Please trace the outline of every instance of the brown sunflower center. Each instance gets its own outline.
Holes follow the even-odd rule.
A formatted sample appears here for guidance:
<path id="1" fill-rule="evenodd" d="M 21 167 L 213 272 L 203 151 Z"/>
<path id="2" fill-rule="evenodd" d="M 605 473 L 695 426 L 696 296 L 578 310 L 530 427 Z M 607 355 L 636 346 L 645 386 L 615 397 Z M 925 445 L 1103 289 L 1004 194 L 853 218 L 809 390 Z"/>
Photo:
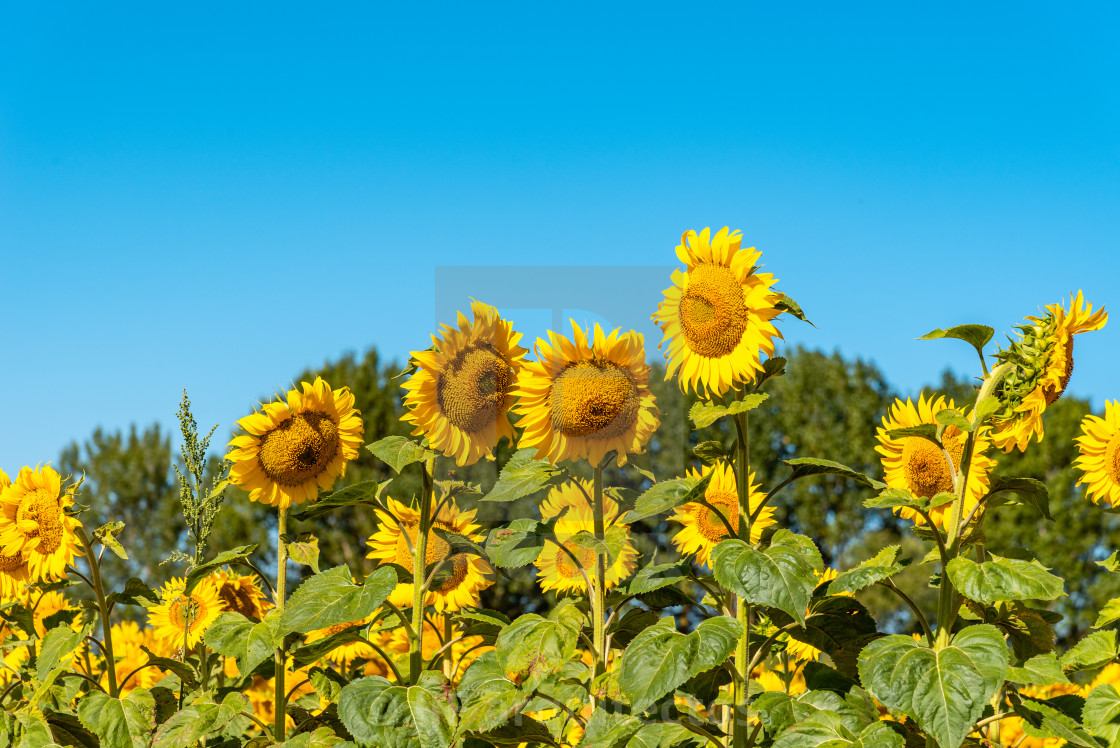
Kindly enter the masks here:
<path id="1" fill-rule="evenodd" d="M 708 507 L 701 505 L 700 510 L 696 515 L 697 521 L 697 531 L 708 541 L 718 541 L 727 535 L 727 525 L 720 519 L 720 515 L 729 520 L 738 520 L 738 498 L 737 493 L 729 491 L 722 491 L 715 494 L 709 494 L 704 498 L 718 511 L 718 515 Z"/>
<path id="2" fill-rule="evenodd" d="M 1057 389 L 1049 386 L 1043 388 L 1043 393 L 1047 406 L 1051 405 L 1061 397 L 1069 383 L 1074 368 L 1073 351 L 1073 339 L 1072 335 L 1067 335 L 1067 340 L 1064 349 L 1064 362 L 1060 362 L 1063 367 L 1063 373 L 1060 377 L 1059 384 Z"/>
<path id="3" fill-rule="evenodd" d="M 217 594 L 228 610 L 239 613 L 247 617 L 257 616 L 258 611 L 255 598 L 251 590 L 238 584 L 230 583 L 221 584 Z"/>
<path id="4" fill-rule="evenodd" d="M 10 572 L 18 568 L 24 564 L 25 560 L 22 553 L 19 553 L 15 555 L 0 555 L 0 571 L 6 572 Z"/>
<path id="5" fill-rule="evenodd" d="M 1115 484 L 1120 484 L 1120 432 L 1116 432 L 1111 438 L 1105 450 L 1104 470 Z"/>
<path id="6" fill-rule="evenodd" d="M 38 488 L 24 495 L 17 511 L 17 521 L 31 520 L 37 523 L 37 528 L 29 532 L 27 536 L 39 539 L 38 552 L 45 554 L 53 553 L 61 546 L 64 528 L 64 513 L 59 499 L 46 489 Z"/>
<path id="7" fill-rule="evenodd" d="M 310 411 L 294 415 L 279 424 L 261 438 L 259 457 L 261 468 L 272 481 L 284 486 L 297 486 L 320 475 L 336 456 L 340 448 L 338 424 L 326 414 L 318 411 Z"/>
<path id="8" fill-rule="evenodd" d="M 450 545 L 433 532 L 429 532 L 425 551 L 425 565 L 429 566 L 442 560 L 447 557 L 450 550 Z M 403 532 L 397 536 L 395 563 L 411 573 L 414 571 L 413 565 L 412 552 Z M 418 535 L 418 525 L 414 523 L 405 524 L 408 533 L 407 538 L 414 546 Z M 450 531 L 455 531 L 452 527 L 442 522 L 436 522 L 432 525 Z"/>
<path id="9" fill-rule="evenodd" d="M 735 349 L 747 329 L 749 320 L 744 291 L 730 268 L 717 264 L 702 264 L 689 271 L 687 285 L 679 306 L 679 317 L 685 337 L 691 350 L 705 357 L 718 358 L 728 355 Z"/>
<path id="10" fill-rule="evenodd" d="M 909 490 L 917 496 L 931 498 L 939 492 L 953 492 L 953 471 L 949 465 L 944 452 L 932 442 L 921 437 L 905 437 L 903 452 L 904 471 Z M 954 467 L 958 468 L 963 449 L 963 434 L 954 427 L 948 427 L 943 434 L 942 442 L 952 458 Z"/>
<path id="11" fill-rule="evenodd" d="M 168 621 L 177 630 L 181 632 L 187 627 L 187 618 L 190 617 L 190 631 L 198 624 L 199 614 L 199 604 L 194 597 L 179 596 L 171 602 L 168 611 Z"/>
<path id="12" fill-rule="evenodd" d="M 452 424 L 469 433 L 478 432 L 496 421 L 504 404 L 512 379 L 511 367 L 494 346 L 487 343 L 478 343 L 460 352 L 449 362 L 440 376 L 437 386 L 437 398 L 442 413 Z"/>
<path id="13" fill-rule="evenodd" d="M 582 437 L 611 438 L 624 433 L 636 423 L 640 407 L 638 387 L 627 369 L 610 361 L 582 361 L 568 366 L 557 375 L 551 387 L 551 404 L 553 428 L 568 437 Z"/>
<path id="14" fill-rule="evenodd" d="M 564 542 L 563 546 L 573 555 L 568 554 L 562 550 L 558 551 L 556 567 L 558 573 L 562 578 L 567 579 L 574 577 L 582 577 L 580 569 L 589 575 L 593 574 L 596 566 L 596 557 L 594 551 L 579 546 L 569 540 Z M 580 562 L 578 568 L 574 563 L 572 555 Z"/>

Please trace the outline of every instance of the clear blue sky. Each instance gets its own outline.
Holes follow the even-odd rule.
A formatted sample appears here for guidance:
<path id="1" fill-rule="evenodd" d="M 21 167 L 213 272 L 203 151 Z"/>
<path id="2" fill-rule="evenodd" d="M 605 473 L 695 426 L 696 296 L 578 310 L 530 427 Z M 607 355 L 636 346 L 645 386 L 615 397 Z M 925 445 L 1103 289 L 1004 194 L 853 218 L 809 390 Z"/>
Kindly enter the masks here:
<path id="1" fill-rule="evenodd" d="M 285 385 L 303 367 L 376 344 L 390 358 L 426 345 L 437 315 L 489 296 L 532 336 L 544 330 L 558 304 L 581 319 L 627 307 L 645 319 L 667 283 L 638 270 L 609 286 L 610 306 L 565 300 L 566 275 L 524 266 L 669 266 L 684 228 L 738 227 L 819 327 L 787 321 L 788 340 L 873 359 L 903 392 L 935 379 L 943 366 L 972 367 L 962 344 L 913 340 L 931 328 L 978 321 L 1002 329 L 1076 289 L 1120 311 L 1120 11 L 1115 3 L 854 3 L 335 4 L 198 3 L 8 3 L 0 13 L 0 462 L 6 471 L 55 458 L 62 445 L 94 429 L 172 420 L 181 387 L 190 388 L 201 423 L 220 422 L 222 438 L 259 395 Z M 1081 338 L 1071 392 L 1102 399 L 1120 397 L 1120 318 L 1102 332 Z M 489 288 L 462 287 L 440 267 L 505 266 L 486 272 Z M 536 278 L 539 296 L 497 301 L 502 278 Z"/>

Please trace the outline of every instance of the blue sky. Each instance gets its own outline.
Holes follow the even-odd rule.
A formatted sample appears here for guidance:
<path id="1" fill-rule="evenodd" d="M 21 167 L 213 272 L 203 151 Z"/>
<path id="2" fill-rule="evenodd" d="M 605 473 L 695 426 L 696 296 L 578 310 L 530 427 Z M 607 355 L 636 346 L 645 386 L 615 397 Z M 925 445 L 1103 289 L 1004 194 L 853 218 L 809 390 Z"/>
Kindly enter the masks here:
<path id="1" fill-rule="evenodd" d="M 392 357 L 426 345 L 433 326 L 474 297 L 499 296 L 502 278 L 537 281 L 538 294 L 496 302 L 532 337 L 557 313 L 629 325 L 645 320 L 666 284 L 648 269 L 674 265 L 673 248 L 684 228 L 737 227 L 818 325 L 784 324 L 788 341 L 870 358 L 905 392 L 933 380 L 946 364 L 972 371 L 964 344 L 913 340 L 931 328 L 978 321 L 1002 329 L 1081 287 L 1096 302 L 1120 306 L 1120 55 L 1114 36 L 1120 16 L 1116 4 L 973 3 L 513 4 L 200 4 L 7 4 L 0 15 L 0 466 L 7 470 L 56 458 L 61 445 L 94 429 L 172 420 L 181 388 L 189 388 L 201 423 L 230 427 L 261 394 L 283 386 L 303 367 L 373 345 Z M 1118 397 L 1119 321 L 1079 342 L 1071 391 L 1095 401 Z M 538 267 L 618 267 L 607 305 L 566 285 L 581 276 Z"/>

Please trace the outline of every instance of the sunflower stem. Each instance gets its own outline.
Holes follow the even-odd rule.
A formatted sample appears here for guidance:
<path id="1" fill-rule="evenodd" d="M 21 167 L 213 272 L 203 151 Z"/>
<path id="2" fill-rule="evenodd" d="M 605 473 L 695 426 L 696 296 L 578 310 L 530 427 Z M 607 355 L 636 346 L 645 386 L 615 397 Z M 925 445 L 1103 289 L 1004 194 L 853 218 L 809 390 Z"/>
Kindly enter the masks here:
<path id="1" fill-rule="evenodd" d="M 736 646 L 735 666 L 741 677 L 732 681 L 734 710 L 732 726 L 733 748 L 743 748 L 749 744 L 749 687 L 752 657 L 749 635 L 751 612 L 751 606 L 747 599 L 736 596 L 736 617 L 744 630 Z M 735 415 L 734 422 L 737 430 L 736 481 L 738 497 L 738 539 L 750 544 L 752 519 L 749 503 L 749 448 L 748 413 L 744 411 Z M 741 399 L 743 395 L 742 391 L 736 395 Z"/>
<path id="2" fill-rule="evenodd" d="M 285 654 L 282 646 L 275 649 L 275 675 L 274 682 L 275 688 L 274 703 L 275 719 L 274 734 L 276 741 L 281 742 L 285 740 L 286 723 Z M 278 517 L 278 547 L 277 578 L 275 604 L 278 615 L 282 615 L 286 597 L 286 581 L 287 547 L 284 540 L 287 530 L 287 507 L 280 507 Z"/>
<path id="3" fill-rule="evenodd" d="M 591 593 L 591 603 L 594 638 L 595 662 L 594 677 L 597 678 L 606 672 L 606 662 L 608 654 L 606 650 L 605 599 L 606 555 L 601 553 L 598 544 L 595 552 L 596 560 L 596 572 Z M 593 498 L 593 508 L 594 534 L 597 541 L 602 544 L 605 538 L 604 504 L 603 497 L 603 474 L 604 464 L 600 463 L 594 467 Z"/>
<path id="4" fill-rule="evenodd" d="M 103 647 L 107 664 L 106 668 L 109 684 L 109 695 L 114 698 L 118 695 L 110 618 L 99 567 L 100 563 L 94 555 L 91 542 L 83 527 L 79 524 L 75 531 L 84 548 L 91 572 L 92 582 L 92 587 L 96 597 L 102 625 L 104 643 Z"/>
<path id="5" fill-rule="evenodd" d="M 413 589 L 412 628 L 415 635 L 410 641 L 409 678 L 411 684 L 416 684 L 423 668 L 423 642 L 425 625 L 424 618 L 425 577 L 428 535 L 431 527 L 431 512 L 433 496 L 433 485 L 434 457 L 428 457 L 423 464 L 419 519 L 416 541 L 413 545 Z"/>

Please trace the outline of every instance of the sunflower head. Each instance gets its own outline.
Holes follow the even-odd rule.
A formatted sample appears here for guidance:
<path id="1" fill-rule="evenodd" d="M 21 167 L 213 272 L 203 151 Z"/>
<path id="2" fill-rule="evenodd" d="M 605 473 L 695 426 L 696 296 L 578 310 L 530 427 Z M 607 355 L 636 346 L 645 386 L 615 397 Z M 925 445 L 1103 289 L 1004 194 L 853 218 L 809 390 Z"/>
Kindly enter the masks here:
<path id="1" fill-rule="evenodd" d="M 936 414 L 943 410 L 955 408 L 953 401 L 940 396 L 928 397 L 923 393 L 917 402 L 896 400 L 884 417 L 882 427 L 877 429 L 878 445 L 875 450 L 880 453 L 886 482 L 890 487 L 906 490 L 918 497 L 932 498 L 939 493 L 955 491 L 955 474 L 960 471 L 966 435 L 954 426 L 947 426 L 940 437 L 945 450 L 925 438 L 917 436 L 893 438 L 888 434 L 893 430 L 936 423 Z M 980 434 L 975 444 L 964 496 L 963 510 L 966 515 L 986 493 L 995 461 L 985 454 L 991 443 L 986 434 Z M 944 528 L 951 520 L 951 502 L 931 509 L 929 513 L 934 522 Z M 924 517 L 911 508 L 903 507 L 898 510 L 899 515 L 921 525 Z"/>
<path id="2" fill-rule="evenodd" d="M 212 573 L 211 578 L 217 591 L 223 610 L 236 612 L 248 618 L 262 619 L 272 606 L 260 588 L 255 577 L 234 574 L 224 569 Z"/>
<path id="3" fill-rule="evenodd" d="M 262 410 L 240 420 L 238 424 L 246 433 L 229 442 L 233 447 L 225 457 L 232 462 L 230 481 L 248 490 L 252 500 L 282 508 L 317 498 L 319 490 L 328 490 L 337 478 L 344 475 L 347 462 L 355 458 L 362 443 L 363 427 L 359 412 L 354 408 L 354 397 L 347 387 L 335 390 L 319 376 L 313 383 L 302 382 L 302 389 L 288 391 L 286 401 L 269 402 Z"/>
<path id="4" fill-rule="evenodd" d="M 773 355 L 773 339 L 782 337 L 772 321 L 781 311 L 777 306 L 781 296 L 771 288 L 777 280 L 770 274 L 755 272 L 760 253 L 753 248 L 741 249 L 741 233 L 724 227 L 713 236 L 708 228 L 698 233 L 692 230 L 685 232 L 676 251 L 678 257 L 686 266 L 685 271 L 675 270 L 671 278 L 673 285 L 664 291 L 664 297 L 652 318 L 664 332 L 661 347 L 667 360 L 666 378 L 677 372 L 681 388 L 721 395 L 740 383 L 749 382 L 762 369 L 761 355 Z"/>
<path id="5" fill-rule="evenodd" d="M 459 466 L 472 464 L 484 456 L 492 460 L 494 448 L 503 435 L 513 442 L 515 435 L 508 413 L 513 400 L 512 389 L 527 350 L 516 345 L 522 335 L 513 331 L 510 323 L 500 317 L 494 307 L 475 301 L 472 305 L 473 321 L 458 313 L 458 329 L 442 324 L 439 336 L 433 335 L 430 350 L 411 353 L 416 370 L 404 385 L 406 414 L 401 419 L 414 425 L 413 435 L 425 435 L 433 448 L 454 459 Z"/>
<path id="6" fill-rule="evenodd" d="M 585 577 L 594 583 L 597 573 L 597 559 L 594 551 L 576 542 L 574 537 L 582 532 L 594 532 L 594 514 L 592 506 L 579 488 L 574 488 L 570 482 L 552 489 L 541 513 L 552 512 L 551 520 L 555 536 L 546 544 L 534 564 L 538 570 L 538 580 L 543 590 L 555 590 L 560 593 L 587 593 Z M 607 567 L 605 582 L 607 589 L 612 588 L 632 574 L 636 565 L 637 551 L 631 540 L 628 526 L 619 523 L 619 508 L 616 502 L 604 503 L 604 530 L 608 533 L 621 531 L 621 549 L 613 563 Z M 585 481 L 580 481 L 586 491 L 591 488 Z"/>
<path id="7" fill-rule="evenodd" d="M 691 470 L 688 476 L 698 479 L 710 473 L 712 477 L 705 491 L 704 499 L 710 507 L 698 502 L 689 502 L 677 508 L 670 519 L 683 525 L 682 529 L 673 536 L 673 543 L 681 553 L 687 555 L 694 554 L 698 563 L 707 565 L 712 551 L 719 542 L 729 536 L 728 527 L 737 530 L 739 517 L 739 503 L 735 472 L 723 462 L 704 469 L 703 474 Z M 759 542 L 764 529 L 775 524 L 773 507 L 765 507 L 750 528 L 751 542 Z M 748 503 L 752 513 L 766 497 L 755 482 L 755 473 L 748 475 L 749 489 Z"/>
<path id="8" fill-rule="evenodd" d="M 491 568 L 485 560 L 468 553 L 450 554 L 451 546 L 433 530 L 439 528 L 480 542 L 483 538 L 473 521 L 477 510 L 461 511 L 453 501 L 447 501 L 433 519 L 426 541 L 426 566 L 440 564 L 440 571 L 426 595 L 425 606 L 434 606 L 437 611 L 452 611 L 478 605 L 480 591 L 493 584 Z M 410 573 L 414 573 L 413 552 L 419 532 L 420 514 L 417 510 L 386 496 L 386 510 L 375 509 L 380 528 L 366 541 L 370 548 L 367 558 L 400 566 Z M 399 583 L 389 597 L 390 602 L 399 607 L 413 605 L 413 583 Z"/>
<path id="9" fill-rule="evenodd" d="M 3 560 L 0 564 L 12 572 L 22 563 L 26 563 L 28 577 L 33 580 L 56 580 L 65 577 L 65 569 L 81 552 L 76 530 L 82 523 L 68 512 L 73 504 L 73 485 L 63 492 L 59 474 L 49 466 L 21 469 L 15 481 L 0 491 L 0 550 Z"/>
<path id="10" fill-rule="evenodd" d="M 1096 502 L 1113 507 L 1120 506 L 1120 401 L 1110 401 L 1105 404 L 1104 418 L 1089 414 L 1081 422 L 1082 435 L 1077 440 L 1079 455 L 1074 465 L 1084 473 L 1077 483 L 1086 485 L 1087 495 Z"/>
<path id="11" fill-rule="evenodd" d="M 597 466 L 609 452 L 616 451 L 619 464 L 625 464 L 627 455 L 641 452 L 659 423 L 655 399 L 648 385 L 650 367 L 645 362 L 642 335 L 632 331 L 622 335 L 619 328 L 606 335 L 597 323 L 591 340 L 572 319 L 573 339 L 548 331 L 549 343 L 538 338 L 536 346 L 538 360 L 525 364 L 518 377 L 516 410 L 522 417 L 523 432 L 521 446 L 537 448 L 537 457 L 557 462 L 567 459 L 586 459 Z"/>
<path id="12" fill-rule="evenodd" d="M 177 649 L 183 646 L 185 635 L 188 648 L 196 646 L 205 632 L 223 610 L 216 586 L 211 578 L 203 578 L 189 594 L 185 594 L 185 579 L 173 578 L 160 590 L 160 603 L 149 610 L 149 622 L 155 631 L 155 635 L 168 646 Z"/>
<path id="13" fill-rule="evenodd" d="M 1007 370 L 999 386 L 1000 409 L 993 418 L 993 442 L 1003 451 L 1024 450 L 1033 438 L 1041 441 L 1044 436 L 1042 417 L 1044 410 L 1061 397 L 1069 383 L 1074 367 L 1073 351 L 1074 335 L 1103 328 L 1109 318 L 1103 308 L 1093 311 L 1092 304 L 1085 304 L 1082 291 L 1071 295 L 1068 312 L 1062 304 L 1047 305 L 1044 315 L 1026 318 L 1026 323 L 1018 327 L 1020 338 L 996 354 L 999 361 Z"/>

